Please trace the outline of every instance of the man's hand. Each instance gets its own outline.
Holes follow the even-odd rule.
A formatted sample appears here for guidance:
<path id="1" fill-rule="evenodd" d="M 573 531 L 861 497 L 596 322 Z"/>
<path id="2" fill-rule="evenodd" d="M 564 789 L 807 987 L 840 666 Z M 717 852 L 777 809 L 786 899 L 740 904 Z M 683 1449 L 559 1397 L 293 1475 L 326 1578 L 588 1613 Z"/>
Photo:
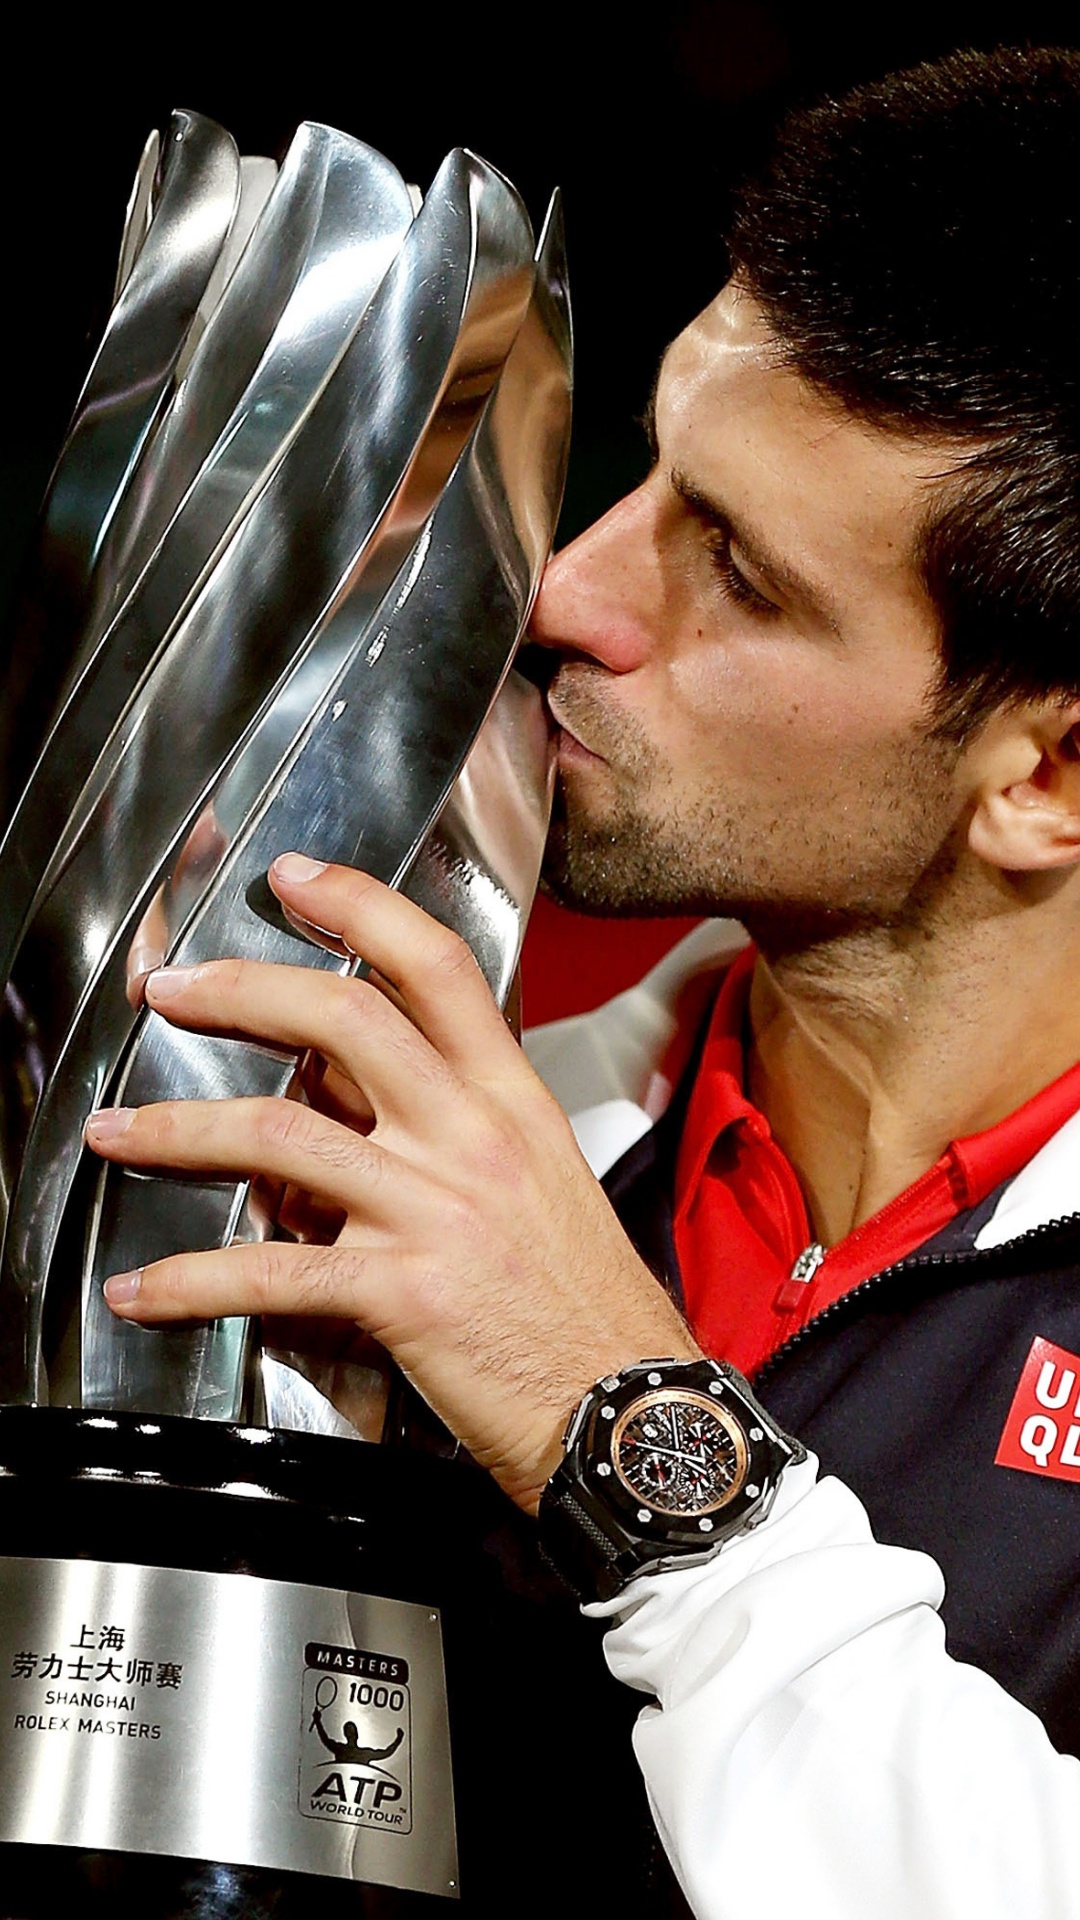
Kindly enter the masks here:
<path id="1" fill-rule="evenodd" d="M 151 973 L 145 995 L 152 1009 L 179 1026 L 253 1036 L 280 1046 L 318 1050 L 338 1091 L 335 1115 L 278 1098 L 169 1103 L 136 1110 L 106 1110 L 87 1122 L 86 1141 L 101 1156 L 126 1163 L 269 1181 L 310 1194 L 342 1224 L 332 1246 L 270 1242 L 172 1257 L 106 1283 L 106 1299 L 123 1317 L 154 1322 L 242 1314 L 346 1317 L 384 1344 L 442 1419 L 523 1508 L 531 1511 L 558 1460 L 563 1424 L 582 1393 L 601 1375 L 651 1355 L 698 1356 L 684 1323 L 630 1245 L 576 1145 L 569 1124 L 509 1032 L 465 943 L 368 875 L 288 855 L 273 864 L 270 882 L 291 918 L 335 937 L 374 968 L 379 984 L 316 970 L 228 961 Z"/>

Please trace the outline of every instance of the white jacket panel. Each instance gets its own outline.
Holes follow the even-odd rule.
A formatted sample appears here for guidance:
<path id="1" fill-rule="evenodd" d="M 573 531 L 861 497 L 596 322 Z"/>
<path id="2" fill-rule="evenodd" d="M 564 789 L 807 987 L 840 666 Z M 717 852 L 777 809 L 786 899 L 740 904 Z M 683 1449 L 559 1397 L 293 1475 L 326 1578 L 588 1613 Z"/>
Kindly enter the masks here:
<path id="1" fill-rule="evenodd" d="M 1039 1721 L 986 1675 L 949 1657 L 938 1613 L 942 1575 L 929 1556 L 875 1544 L 861 1503 L 835 1478 L 816 1483 L 813 1459 L 788 1472 L 770 1518 L 703 1567 L 640 1577 L 617 1600 L 585 1610 L 616 1621 L 604 1639 L 608 1662 L 617 1679 L 656 1697 L 637 1719 L 634 1742 L 659 1832 L 698 1920 L 1077 1920 L 1080 1915 L 1080 1762 L 1054 1752 Z"/>

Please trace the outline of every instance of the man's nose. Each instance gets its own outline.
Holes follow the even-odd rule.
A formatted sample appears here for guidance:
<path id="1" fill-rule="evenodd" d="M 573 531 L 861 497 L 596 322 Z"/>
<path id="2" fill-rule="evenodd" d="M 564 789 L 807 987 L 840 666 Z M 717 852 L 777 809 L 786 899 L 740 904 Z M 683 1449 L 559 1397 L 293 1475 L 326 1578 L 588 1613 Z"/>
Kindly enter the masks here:
<path id="1" fill-rule="evenodd" d="M 616 672 L 629 671 L 641 663 L 649 649 L 658 607 L 657 553 L 654 509 L 646 484 L 624 498 L 551 560 L 545 572 L 530 624 L 530 639 L 560 652 L 588 656 Z"/>

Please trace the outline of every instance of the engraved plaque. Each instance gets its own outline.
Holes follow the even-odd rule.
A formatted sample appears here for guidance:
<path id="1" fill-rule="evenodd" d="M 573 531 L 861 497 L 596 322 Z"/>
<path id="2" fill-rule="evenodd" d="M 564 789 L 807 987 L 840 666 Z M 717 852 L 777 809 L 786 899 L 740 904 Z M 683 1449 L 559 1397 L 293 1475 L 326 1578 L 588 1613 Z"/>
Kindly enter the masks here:
<path id="1" fill-rule="evenodd" d="M 182 1856 L 331 1876 L 456 1897 L 459 1889 L 441 1624 L 438 1610 L 406 1602 L 261 1578 L 87 1561 L 8 1558 L 0 1567 L 0 1840 Z"/>

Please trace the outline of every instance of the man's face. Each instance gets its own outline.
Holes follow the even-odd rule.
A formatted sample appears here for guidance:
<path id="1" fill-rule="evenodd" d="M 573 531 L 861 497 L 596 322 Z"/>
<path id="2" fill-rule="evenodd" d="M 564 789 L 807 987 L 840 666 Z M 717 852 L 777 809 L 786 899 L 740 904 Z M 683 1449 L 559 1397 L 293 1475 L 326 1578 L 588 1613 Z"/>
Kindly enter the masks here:
<path id="1" fill-rule="evenodd" d="M 764 939 L 782 925 L 789 939 L 906 917 L 943 867 L 964 806 L 961 755 L 931 732 L 928 705 L 939 661 L 935 615 L 918 578 L 913 551 L 932 484 L 951 463 L 946 452 L 871 429 L 822 400 L 785 367 L 753 301 L 730 287 L 674 342 L 663 363 L 655 401 L 656 462 L 646 482 L 551 563 L 537 607 L 533 635 L 560 653 L 548 696 L 560 733 L 560 792 L 547 863 L 549 885 L 566 902 L 602 912 L 729 911 Z"/>

